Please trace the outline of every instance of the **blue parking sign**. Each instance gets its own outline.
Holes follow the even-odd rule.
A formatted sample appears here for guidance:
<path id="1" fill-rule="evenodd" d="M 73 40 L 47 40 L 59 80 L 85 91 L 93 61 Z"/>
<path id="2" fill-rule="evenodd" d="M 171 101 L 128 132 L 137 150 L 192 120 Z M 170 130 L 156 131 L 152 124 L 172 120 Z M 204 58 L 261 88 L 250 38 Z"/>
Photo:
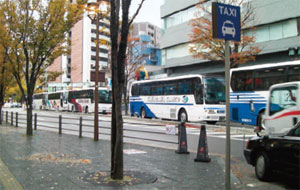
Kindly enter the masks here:
<path id="1" fill-rule="evenodd" d="M 240 7 L 238 6 L 234 6 L 215 2 L 214 1 L 212 5 L 213 25 L 213 37 L 216 38 L 223 39 L 227 40 L 240 41 L 240 32 L 241 28 L 240 15 Z"/>

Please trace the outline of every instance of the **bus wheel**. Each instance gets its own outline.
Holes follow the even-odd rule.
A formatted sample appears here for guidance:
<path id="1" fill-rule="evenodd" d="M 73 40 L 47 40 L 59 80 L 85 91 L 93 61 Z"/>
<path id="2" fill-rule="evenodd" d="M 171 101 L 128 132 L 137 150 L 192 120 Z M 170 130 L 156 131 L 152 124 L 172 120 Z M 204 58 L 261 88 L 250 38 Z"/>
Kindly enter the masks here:
<path id="1" fill-rule="evenodd" d="M 145 109 L 146 108 L 142 107 L 140 113 L 140 117 L 142 118 L 146 118 L 146 114 Z"/>
<path id="2" fill-rule="evenodd" d="M 207 121 L 206 120 L 207 124 L 212 124 L 213 125 L 217 123 L 217 121 Z"/>
<path id="3" fill-rule="evenodd" d="M 181 109 L 178 116 L 178 121 L 183 122 L 187 122 L 188 120 L 188 116 L 185 110 L 186 109 Z"/>

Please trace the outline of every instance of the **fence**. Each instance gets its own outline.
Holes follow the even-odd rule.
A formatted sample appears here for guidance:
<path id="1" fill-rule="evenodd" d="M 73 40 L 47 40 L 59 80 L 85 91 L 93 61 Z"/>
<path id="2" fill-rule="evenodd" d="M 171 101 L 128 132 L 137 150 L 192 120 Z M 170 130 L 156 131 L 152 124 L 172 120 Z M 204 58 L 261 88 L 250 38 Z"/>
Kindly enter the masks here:
<path id="1" fill-rule="evenodd" d="M 89 134 L 94 134 L 94 124 L 93 126 L 94 119 L 85 118 L 81 116 L 71 117 L 66 117 L 61 115 L 57 116 L 38 115 L 36 112 L 32 117 L 32 126 L 34 130 L 40 130 L 56 131 L 60 134 L 67 134 L 78 135 L 80 138 L 84 136 L 89 136 Z M 178 145 L 178 139 L 177 135 L 169 135 L 162 131 L 153 130 L 149 129 L 149 126 L 161 126 L 161 125 L 137 123 L 133 122 L 123 122 L 124 124 L 123 133 L 124 131 L 123 138 L 161 143 L 174 144 Z M 4 118 L 6 123 L 16 127 L 27 127 L 27 114 L 23 114 L 15 112 L 2 111 L 1 116 L 1 124 Z M 103 120 L 99 119 L 99 131 L 99 135 L 110 136 L 111 127 L 106 126 L 102 124 L 106 122 L 109 126 L 110 122 L 111 121 Z M 127 127 L 129 125 L 133 126 L 137 125 L 140 127 L 144 125 L 148 127 L 142 129 L 135 129 Z M 10 121 L 9 118 L 9 113 L 10 115 Z M 143 136 L 148 136 L 147 138 Z"/>

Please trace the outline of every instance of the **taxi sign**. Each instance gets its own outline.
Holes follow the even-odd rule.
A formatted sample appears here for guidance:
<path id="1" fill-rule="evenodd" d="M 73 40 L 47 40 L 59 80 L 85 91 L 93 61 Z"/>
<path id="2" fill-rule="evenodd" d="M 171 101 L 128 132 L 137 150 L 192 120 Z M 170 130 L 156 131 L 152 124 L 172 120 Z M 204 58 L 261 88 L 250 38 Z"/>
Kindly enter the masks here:
<path id="1" fill-rule="evenodd" d="M 240 15 L 240 7 L 238 6 L 234 6 L 220 3 L 216 2 L 212 2 L 212 13 L 213 33 L 213 38 L 225 39 L 226 40 L 240 41 L 240 32 L 241 28 Z"/>

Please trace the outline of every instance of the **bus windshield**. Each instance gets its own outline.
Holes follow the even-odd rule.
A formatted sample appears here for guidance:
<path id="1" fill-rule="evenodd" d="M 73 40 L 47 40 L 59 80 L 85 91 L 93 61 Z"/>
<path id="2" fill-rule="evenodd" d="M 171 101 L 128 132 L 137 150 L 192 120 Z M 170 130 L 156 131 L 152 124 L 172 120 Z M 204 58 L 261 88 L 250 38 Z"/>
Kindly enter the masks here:
<path id="1" fill-rule="evenodd" d="M 224 104 L 225 102 L 225 81 L 223 78 L 207 77 L 205 79 L 204 77 L 205 93 L 205 103 L 208 104 Z"/>
<path id="2" fill-rule="evenodd" d="M 112 103 L 112 91 L 103 90 L 99 90 L 99 103 Z"/>

